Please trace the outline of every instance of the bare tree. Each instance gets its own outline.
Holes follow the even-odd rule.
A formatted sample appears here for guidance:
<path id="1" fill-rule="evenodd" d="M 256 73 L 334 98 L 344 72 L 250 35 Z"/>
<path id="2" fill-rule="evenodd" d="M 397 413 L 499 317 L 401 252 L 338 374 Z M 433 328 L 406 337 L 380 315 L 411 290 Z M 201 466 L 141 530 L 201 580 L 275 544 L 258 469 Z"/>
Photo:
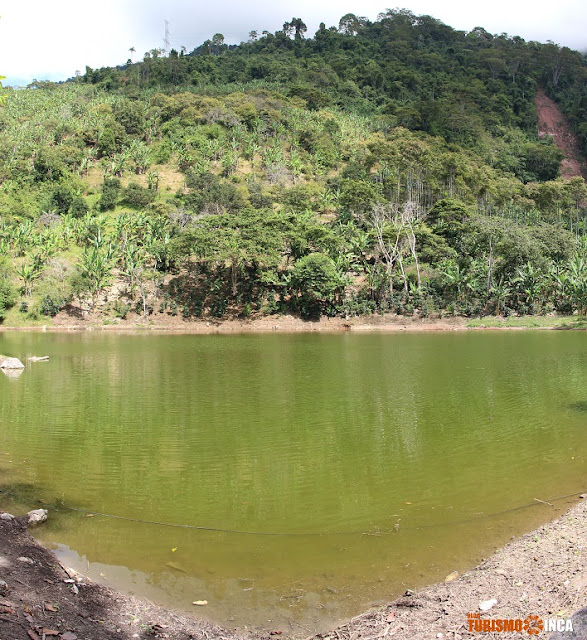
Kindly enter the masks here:
<path id="1" fill-rule="evenodd" d="M 416 247 L 415 227 L 422 215 L 421 207 L 413 201 L 408 201 L 402 204 L 377 204 L 371 212 L 370 223 L 376 235 L 377 240 L 376 246 L 388 275 L 390 296 L 393 292 L 393 277 L 395 269 L 399 267 L 405 292 L 409 291 L 408 280 L 405 267 L 405 260 L 411 257 L 414 262 L 416 269 L 418 289 L 421 285 L 421 277 Z"/>

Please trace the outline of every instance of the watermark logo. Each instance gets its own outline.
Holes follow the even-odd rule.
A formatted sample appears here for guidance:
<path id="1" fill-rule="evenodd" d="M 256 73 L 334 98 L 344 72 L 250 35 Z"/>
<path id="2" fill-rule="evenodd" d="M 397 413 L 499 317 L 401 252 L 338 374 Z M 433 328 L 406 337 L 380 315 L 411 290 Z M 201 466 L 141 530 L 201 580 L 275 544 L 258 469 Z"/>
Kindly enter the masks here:
<path id="1" fill-rule="evenodd" d="M 519 619 L 481 618 L 481 614 L 477 613 L 467 613 L 468 630 L 471 632 L 483 633 L 508 632 L 517 632 L 527 634 L 530 636 L 536 636 L 544 631 L 573 632 L 572 619 L 552 618 L 543 619 L 536 615 L 529 615 L 524 619 Z"/>

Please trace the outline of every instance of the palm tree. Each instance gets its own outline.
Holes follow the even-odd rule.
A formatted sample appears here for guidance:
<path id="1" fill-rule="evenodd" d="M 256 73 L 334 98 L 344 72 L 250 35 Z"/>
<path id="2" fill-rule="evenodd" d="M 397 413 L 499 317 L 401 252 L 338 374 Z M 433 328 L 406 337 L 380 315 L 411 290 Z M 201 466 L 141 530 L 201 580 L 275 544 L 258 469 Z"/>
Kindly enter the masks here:
<path id="1" fill-rule="evenodd" d="M 130 59 L 132 65 L 133 62 L 133 55 L 136 51 L 135 47 L 133 46 L 132 45 L 129 49 L 130 55 L 131 53 Z"/>

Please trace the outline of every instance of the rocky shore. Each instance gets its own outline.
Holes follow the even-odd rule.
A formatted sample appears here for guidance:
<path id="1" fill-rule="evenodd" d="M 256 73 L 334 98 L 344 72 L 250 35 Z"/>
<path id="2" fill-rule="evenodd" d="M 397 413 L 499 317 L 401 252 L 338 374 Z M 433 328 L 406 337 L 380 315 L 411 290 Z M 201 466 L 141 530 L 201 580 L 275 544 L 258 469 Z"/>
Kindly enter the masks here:
<path id="1" fill-rule="evenodd" d="M 358 616 L 327 633 L 316 635 L 306 640 L 378 640 L 390 638 L 405 640 L 460 639 L 477 637 L 496 638 L 548 637 L 560 640 L 587 639 L 587 606 L 586 536 L 587 500 L 583 499 L 555 520 L 513 541 L 476 568 L 462 575 L 450 574 L 444 582 L 415 593 L 409 591 L 402 597 L 387 605 Z M 287 635 L 279 630 L 230 630 L 185 614 L 164 609 L 141 598 L 126 596 L 92 582 L 60 564 L 52 553 L 38 544 L 27 530 L 32 515 L 14 517 L 4 513 L 0 517 L 0 640 L 92 640 L 166 638 L 170 640 L 257 640 Z M 38 510 L 34 519 L 43 520 Z"/>

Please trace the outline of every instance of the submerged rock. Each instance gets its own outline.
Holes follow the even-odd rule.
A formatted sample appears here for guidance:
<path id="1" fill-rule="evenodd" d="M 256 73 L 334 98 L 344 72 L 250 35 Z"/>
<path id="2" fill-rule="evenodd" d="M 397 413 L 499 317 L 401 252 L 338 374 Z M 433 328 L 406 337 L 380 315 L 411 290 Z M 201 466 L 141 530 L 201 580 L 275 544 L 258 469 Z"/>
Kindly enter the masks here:
<path id="1" fill-rule="evenodd" d="M 28 525 L 33 526 L 37 525 L 46 521 L 48 516 L 48 513 L 46 509 L 36 509 L 38 510 L 33 510 L 27 513 L 28 519 Z"/>
<path id="2" fill-rule="evenodd" d="M 7 378 L 12 379 L 17 379 L 23 374 L 24 370 L 25 369 L 10 369 L 0 368 L 0 370 Z"/>
<path id="3" fill-rule="evenodd" d="M 49 360 L 49 356 L 32 356 L 27 359 L 30 362 L 38 362 L 47 361 Z"/>
<path id="4" fill-rule="evenodd" d="M 17 358 L 4 356 L 0 356 L 0 368 L 5 369 L 24 369 L 24 364 Z"/>

